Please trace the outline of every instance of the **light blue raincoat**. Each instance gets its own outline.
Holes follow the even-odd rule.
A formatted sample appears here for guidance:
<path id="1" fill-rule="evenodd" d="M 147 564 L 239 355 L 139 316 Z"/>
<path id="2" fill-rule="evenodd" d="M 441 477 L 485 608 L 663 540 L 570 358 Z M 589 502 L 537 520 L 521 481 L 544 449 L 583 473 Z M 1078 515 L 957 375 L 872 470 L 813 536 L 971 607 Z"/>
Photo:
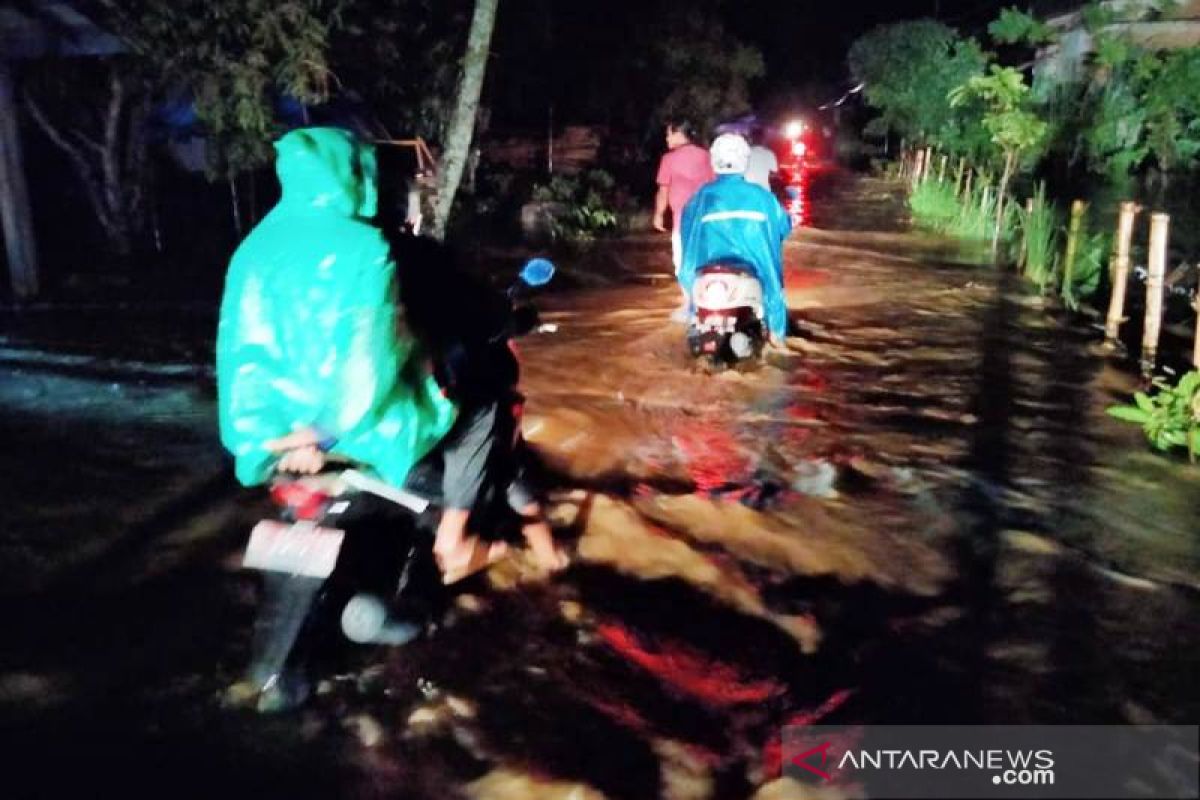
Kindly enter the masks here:
<path id="1" fill-rule="evenodd" d="M 786 334 L 787 310 L 783 290 L 782 243 L 791 230 L 791 220 L 779 202 L 771 193 L 735 174 L 719 176 L 699 189 L 684 208 L 681 225 L 683 256 L 679 278 L 683 287 L 690 295 L 697 271 L 706 264 L 723 259 L 739 259 L 753 266 L 763 289 L 766 321 L 772 335 L 781 338 Z"/>

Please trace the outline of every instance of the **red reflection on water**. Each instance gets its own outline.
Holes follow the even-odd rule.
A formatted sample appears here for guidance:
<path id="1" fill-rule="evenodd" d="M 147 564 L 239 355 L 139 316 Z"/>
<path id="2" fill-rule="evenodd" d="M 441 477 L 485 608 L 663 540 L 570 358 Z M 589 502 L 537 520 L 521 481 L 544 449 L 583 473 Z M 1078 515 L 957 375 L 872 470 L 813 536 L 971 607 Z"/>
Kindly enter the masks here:
<path id="1" fill-rule="evenodd" d="M 605 699 L 585 690 L 579 694 L 591 707 L 617 724 L 649 740 L 659 738 L 659 733 L 651 723 L 629 704 L 622 701 Z M 721 754 L 703 746 L 693 743 L 682 744 L 694 760 L 711 767 L 719 766 L 725 759 Z"/>
<path id="2" fill-rule="evenodd" d="M 818 421 L 822 420 L 822 413 L 820 408 L 813 405 L 795 404 L 787 407 L 786 411 L 788 416 L 794 420 L 807 421 Z"/>
<path id="3" fill-rule="evenodd" d="M 846 702 L 857 690 L 845 688 L 835 692 L 818 706 L 801 711 L 793 715 L 780 726 L 781 728 L 813 725 L 818 723 Z M 763 749 L 763 759 L 765 774 L 768 779 L 778 778 L 782 773 L 782 735 L 771 737 Z"/>
<path id="4" fill-rule="evenodd" d="M 784 190 L 785 197 L 784 202 L 785 209 L 791 219 L 793 228 L 805 227 L 809 222 L 810 217 L 808 199 L 809 174 L 808 170 L 802 168 L 787 174 L 788 182 Z"/>
<path id="5" fill-rule="evenodd" d="M 676 428 L 673 441 L 686 458 L 686 468 L 699 493 L 707 493 L 720 490 L 741 479 L 750 469 L 750 459 L 739 446 L 727 427 L 703 420 L 684 422 Z"/>
<path id="6" fill-rule="evenodd" d="M 812 289 L 829 282 L 829 274 L 824 271 L 799 265 L 788 270 L 786 283 L 788 289 Z"/>
<path id="7" fill-rule="evenodd" d="M 649 734 L 653 732 L 653 727 L 632 705 L 622 702 L 609 700 L 585 694 L 586 700 L 591 706 L 623 727 L 641 734 Z"/>
<path id="8" fill-rule="evenodd" d="M 731 665 L 713 659 L 680 642 L 668 642 L 653 650 L 642 644 L 634 632 L 617 623 L 599 625 L 598 633 L 605 642 L 620 654 L 674 689 L 710 705 L 723 706 L 761 702 L 785 692 L 785 686 L 773 680 L 748 680 Z"/>

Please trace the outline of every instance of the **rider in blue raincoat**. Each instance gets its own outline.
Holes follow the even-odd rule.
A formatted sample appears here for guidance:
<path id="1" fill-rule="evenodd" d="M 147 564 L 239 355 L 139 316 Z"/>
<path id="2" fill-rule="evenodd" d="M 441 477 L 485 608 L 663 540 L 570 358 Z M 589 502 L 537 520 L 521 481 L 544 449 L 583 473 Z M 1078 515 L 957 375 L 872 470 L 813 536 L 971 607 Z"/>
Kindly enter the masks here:
<path id="1" fill-rule="evenodd" d="M 752 266 L 763 290 L 766 321 L 772 339 L 781 343 L 786 333 L 787 311 L 783 290 L 782 243 L 791 230 L 791 220 L 782 206 L 770 192 L 744 179 L 751 148 L 744 138 L 735 134 L 723 134 L 714 141 L 710 153 L 716 179 L 701 187 L 684 208 L 681 226 L 683 253 L 680 281 L 690 296 L 697 271 L 705 265 L 717 260 L 733 258 L 744 261 Z"/>

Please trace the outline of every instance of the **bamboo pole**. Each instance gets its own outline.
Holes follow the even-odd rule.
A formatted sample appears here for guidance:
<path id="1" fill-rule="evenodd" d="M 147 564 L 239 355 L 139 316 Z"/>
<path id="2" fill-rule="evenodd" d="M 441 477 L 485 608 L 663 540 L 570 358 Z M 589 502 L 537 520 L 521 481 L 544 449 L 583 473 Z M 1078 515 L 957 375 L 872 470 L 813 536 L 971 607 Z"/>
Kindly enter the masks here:
<path id="1" fill-rule="evenodd" d="M 918 150 L 916 154 L 913 172 L 912 175 L 912 186 L 914 190 L 921 180 L 925 150 Z"/>
<path id="2" fill-rule="evenodd" d="M 1111 347 L 1118 339 L 1120 326 L 1124 319 L 1124 310 L 1128 281 L 1132 235 L 1136 216 L 1141 209 L 1135 202 L 1127 201 L 1120 205 L 1112 268 L 1112 291 L 1106 323 L 1106 343 Z"/>
<path id="3" fill-rule="evenodd" d="M 1163 294 L 1170 220 L 1170 216 L 1164 213 L 1154 213 L 1151 219 L 1149 264 L 1143 342 L 1140 362 L 1142 374 L 1148 377 L 1153 371 L 1156 363 L 1158 344 L 1160 339 L 1163 307 Z"/>
<path id="4" fill-rule="evenodd" d="M 927 180 L 932 169 L 933 156 L 934 154 L 932 145 L 925 148 L 925 155 L 922 176 L 922 181 Z"/>
<path id="5" fill-rule="evenodd" d="M 1083 218 L 1087 205 L 1085 201 L 1077 199 L 1072 203 L 1069 228 L 1063 265 L 1062 292 L 1066 295 L 1071 295 L 1071 284 Z"/>
<path id="6" fill-rule="evenodd" d="M 1194 308 L 1197 313 L 1196 327 L 1194 341 L 1193 368 L 1200 370 L 1200 292 L 1194 300 Z"/>
<path id="7" fill-rule="evenodd" d="M 955 194 L 957 197 L 961 189 L 965 166 L 965 158 L 960 157 L 956 173 Z"/>
<path id="8" fill-rule="evenodd" d="M 964 188 L 962 194 L 960 195 L 960 199 L 965 201 L 970 196 L 972 188 L 972 183 L 974 172 L 973 168 L 968 168 L 965 178 Z"/>
<path id="9" fill-rule="evenodd" d="M 940 161 L 938 179 L 940 183 L 944 182 L 948 158 L 948 155 L 942 154 Z"/>

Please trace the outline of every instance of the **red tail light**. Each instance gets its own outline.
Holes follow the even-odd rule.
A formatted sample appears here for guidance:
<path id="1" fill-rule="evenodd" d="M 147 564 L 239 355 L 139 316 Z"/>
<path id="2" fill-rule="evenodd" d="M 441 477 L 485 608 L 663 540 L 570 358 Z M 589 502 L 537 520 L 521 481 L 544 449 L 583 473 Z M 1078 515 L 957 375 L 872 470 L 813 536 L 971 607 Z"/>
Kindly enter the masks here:
<path id="1" fill-rule="evenodd" d="M 323 514 L 330 497 L 327 493 L 307 486 L 298 482 L 281 482 L 273 485 L 270 490 L 271 499 L 277 505 L 289 511 L 296 520 L 312 520 L 319 519 Z"/>

